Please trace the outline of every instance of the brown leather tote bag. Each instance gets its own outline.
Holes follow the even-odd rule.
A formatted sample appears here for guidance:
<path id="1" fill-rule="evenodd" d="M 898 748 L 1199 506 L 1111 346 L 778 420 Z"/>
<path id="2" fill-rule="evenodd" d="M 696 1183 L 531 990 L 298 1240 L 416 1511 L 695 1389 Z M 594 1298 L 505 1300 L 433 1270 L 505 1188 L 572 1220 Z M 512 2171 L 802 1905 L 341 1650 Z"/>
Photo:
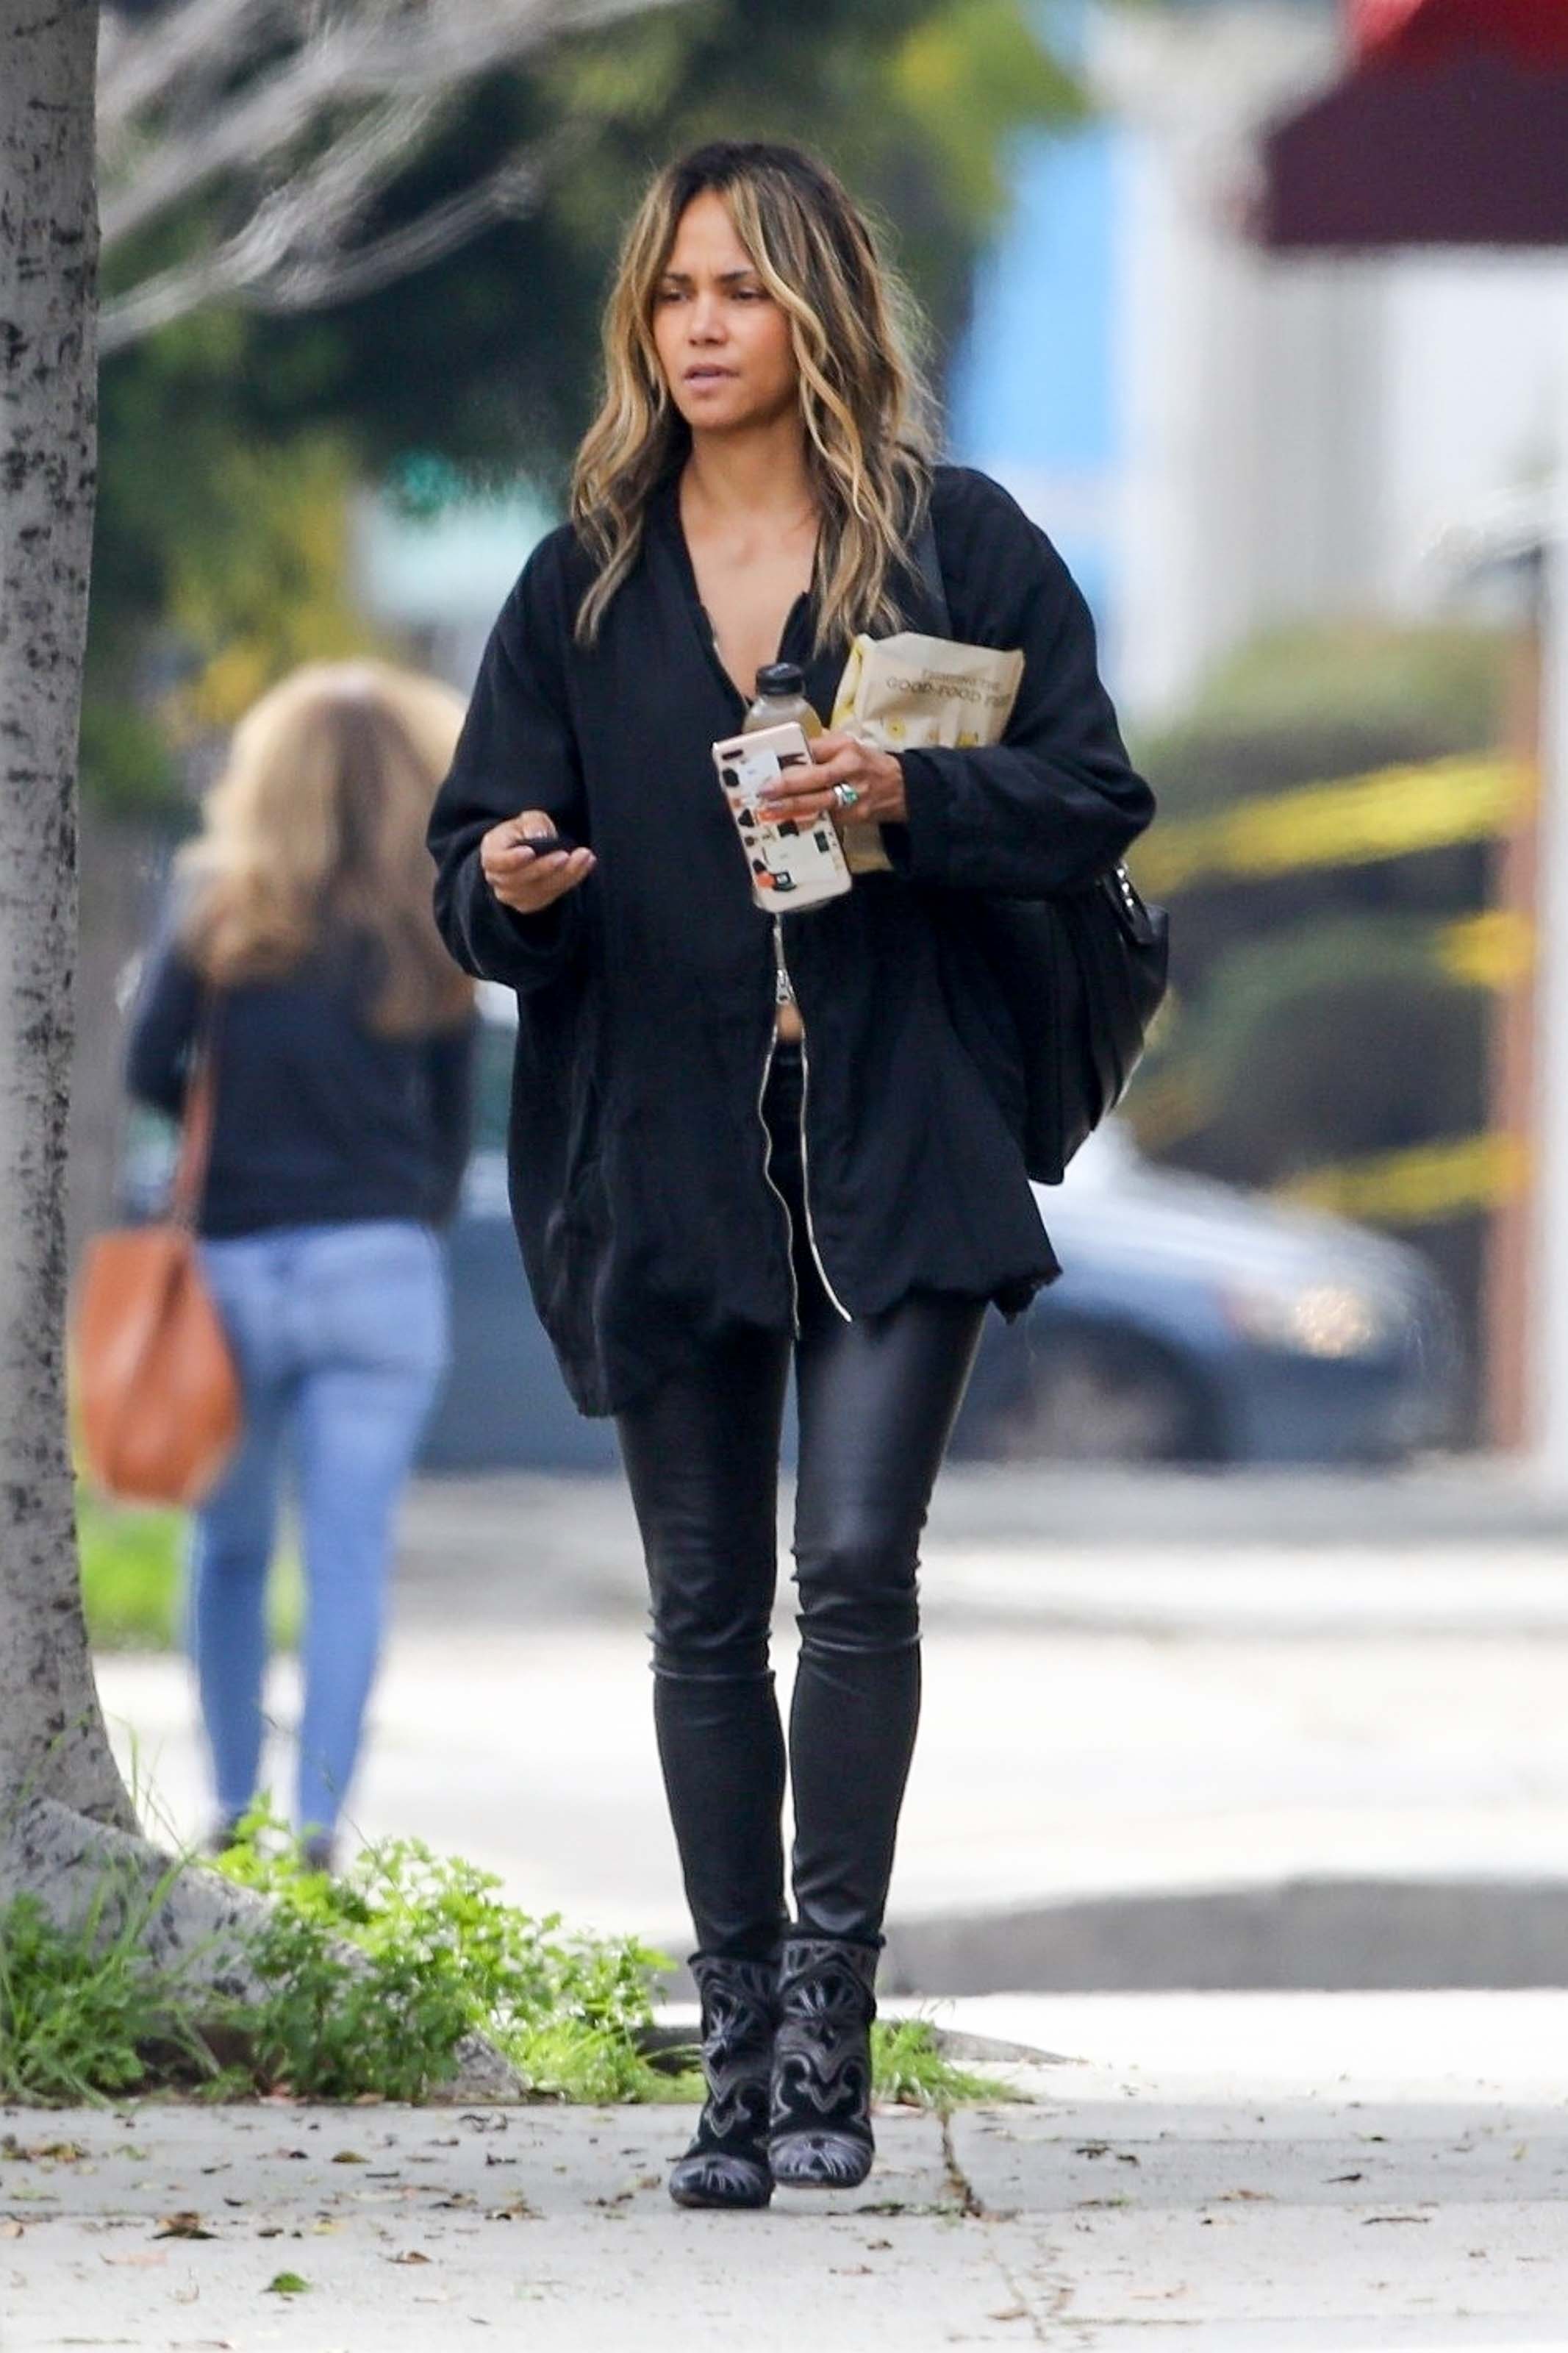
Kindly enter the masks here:
<path id="1" fill-rule="evenodd" d="M 194 1230 L 210 1151 L 215 1091 L 214 1029 L 210 1018 L 190 1085 L 168 1218 L 163 1222 L 100 1234 L 89 1246 L 79 1276 L 70 1335 L 79 1447 L 88 1474 L 100 1490 L 121 1501 L 190 1507 L 201 1503 L 224 1470 L 242 1430 L 242 1403 L 238 1376 L 224 1329 L 201 1272 Z"/>

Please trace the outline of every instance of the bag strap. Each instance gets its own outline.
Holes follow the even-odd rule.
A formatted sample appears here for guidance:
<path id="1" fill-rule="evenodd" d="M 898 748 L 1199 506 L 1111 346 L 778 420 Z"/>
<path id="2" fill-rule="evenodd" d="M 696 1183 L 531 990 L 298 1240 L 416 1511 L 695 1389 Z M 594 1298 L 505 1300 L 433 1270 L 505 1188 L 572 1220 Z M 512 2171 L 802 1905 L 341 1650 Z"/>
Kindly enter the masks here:
<path id="1" fill-rule="evenodd" d="M 910 552 L 915 571 L 939 618 L 939 634 L 944 637 L 952 636 L 952 617 L 942 571 L 939 551 L 929 501 L 921 508 L 920 521 Z"/>
<path id="2" fill-rule="evenodd" d="M 169 1215 L 171 1222 L 187 1231 L 194 1231 L 201 1208 L 211 1151 L 216 1105 L 216 1039 L 221 999 L 216 990 L 208 993 L 195 1044 L 182 1121 L 179 1148 L 171 1190 Z"/>

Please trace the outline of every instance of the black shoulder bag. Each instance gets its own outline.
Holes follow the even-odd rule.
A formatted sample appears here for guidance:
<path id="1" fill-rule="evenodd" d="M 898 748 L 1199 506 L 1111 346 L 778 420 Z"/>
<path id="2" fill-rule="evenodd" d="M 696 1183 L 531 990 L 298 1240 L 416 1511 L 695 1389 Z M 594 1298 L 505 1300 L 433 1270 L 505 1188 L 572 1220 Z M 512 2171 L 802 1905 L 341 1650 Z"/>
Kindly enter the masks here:
<path id="1" fill-rule="evenodd" d="M 1027 1172 L 1036 1181 L 1058 1185 L 1076 1151 L 1120 1101 L 1142 1055 L 1146 1036 L 1168 987 L 1169 917 L 1163 910 L 1144 903 L 1122 862 L 1084 888 L 1036 900 L 961 890 L 940 891 L 940 919 L 971 982 L 983 974 L 994 984 L 994 1011 L 1015 1044 L 1023 1080 L 1023 1145 Z M 929 510 L 915 538 L 915 567 L 947 636 L 952 627 Z"/>

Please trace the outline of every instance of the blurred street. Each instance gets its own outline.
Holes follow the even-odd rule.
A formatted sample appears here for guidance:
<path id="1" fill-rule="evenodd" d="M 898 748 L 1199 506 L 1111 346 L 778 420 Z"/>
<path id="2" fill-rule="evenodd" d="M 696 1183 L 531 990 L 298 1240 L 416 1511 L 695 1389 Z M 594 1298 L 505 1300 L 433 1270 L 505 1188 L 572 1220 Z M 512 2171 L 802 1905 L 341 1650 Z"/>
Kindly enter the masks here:
<path id="1" fill-rule="evenodd" d="M 1209 1481 L 952 1472 L 940 1491 L 925 1555 L 926 1707 L 894 1883 L 890 1978 L 927 1993 L 1078 1988 L 1550 1984 L 1568 1932 L 1568 1592 L 1557 1515 L 1516 1480 L 1471 1464 L 1396 1478 Z M 406 1514 L 395 1624 L 352 1820 L 364 1836 L 409 1831 L 498 1871 L 516 1899 L 602 1929 L 637 1930 L 684 1952 L 677 1871 L 654 1755 L 636 1530 L 617 1481 L 521 1479 L 425 1482 Z M 108 1656 L 99 1668 L 118 1749 L 151 1814 L 188 1837 L 205 1827 L 193 1694 L 179 1659 Z M 275 1720 L 293 1720 L 293 1670 L 280 1663 L 270 1691 Z M 787 1678 L 792 1630 L 781 1609 L 780 1651 Z"/>

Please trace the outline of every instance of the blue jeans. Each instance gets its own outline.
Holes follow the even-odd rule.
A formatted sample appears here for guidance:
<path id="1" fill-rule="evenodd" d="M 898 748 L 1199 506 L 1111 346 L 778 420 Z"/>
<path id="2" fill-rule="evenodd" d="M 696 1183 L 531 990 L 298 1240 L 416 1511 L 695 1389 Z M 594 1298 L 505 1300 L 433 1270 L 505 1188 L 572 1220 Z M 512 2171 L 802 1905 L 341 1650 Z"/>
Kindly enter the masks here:
<path id="1" fill-rule="evenodd" d="M 448 1356 L 445 1251 L 433 1230 L 415 1222 L 385 1219 L 275 1229 L 202 1244 L 202 1264 L 238 1364 L 246 1417 L 244 1438 L 224 1478 L 192 1522 L 185 1637 L 195 1667 L 220 1810 L 226 1816 L 242 1811 L 256 1794 L 263 1738 L 262 1688 L 267 1652 L 265 1603 L 285 1456 L 292 1456 L 307 1594 L 296 1816 L 300 1830 L 332 1831 L 353 1772 L 382 1636 L 395 1507 Z"/>

